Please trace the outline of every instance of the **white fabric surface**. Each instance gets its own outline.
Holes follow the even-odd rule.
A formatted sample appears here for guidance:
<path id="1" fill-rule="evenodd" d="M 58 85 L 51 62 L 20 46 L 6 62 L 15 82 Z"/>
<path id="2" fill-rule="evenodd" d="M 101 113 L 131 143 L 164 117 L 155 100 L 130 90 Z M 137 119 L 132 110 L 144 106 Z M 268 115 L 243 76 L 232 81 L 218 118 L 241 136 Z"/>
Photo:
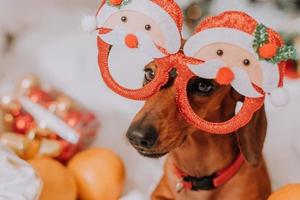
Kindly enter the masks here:
<path id="1" fill-rule="evenodd" d="M 0 175 L 0 200 L 38 200 L 39 195 L 41 191 L 42 184 L 40 179 L 32 167 L 27 163 L 19 158 L 19 157 L 2 145 L 0 143 L 0 168 L 1 166 Z"/>
<path id="2" fill-rule="evenodd" d="M 0 0 L 0 49 L 1 45 L 1 36 L 9 32 L 17 37 L 8 53 L 0 55 L 0 87 L 3 92 L 8 91 L 13 87 L 18 77 L 28 72 L 35 73 L 41 76 L 45 82 L 58 88 L 75 98 L 94 111 L 102 122 L 102 129 L 94 145 L 112 148 L 122 157 L 125 162 L 128 174 L 125 194 L 135 191 L 132 195 L 136 196 L 143 195 L 146 200 L 161 176 L 163 160 L 153 160 L 141 157 L 128 143 L 125 138 L 125 133 L 132 118 L 142 103 L 128 100 L 112 93 L 104 84 L 100 76 L 97 63 L 96 35 L 82 32 L 79 25 L 81 16 L 85 14 L 92 14 L 96 11 L 99 0 L 54 0 L 48 1 L 28 0 L 24 1 L 14 0 Z M 269 125 L 268 137 L 265 148 L 265 152 L 274 187 L 275 188 L 289 182 L 300 182 L 300 175 L 299 171 L 300 165 L 300 132 L 300 81 L 289 81 L 287 85 L 291 95 L 291 104 L 285 108 L 274 108 L 267 102 Z M 128 79 L 142 79 L 132 74 L 127 74 Z"/>

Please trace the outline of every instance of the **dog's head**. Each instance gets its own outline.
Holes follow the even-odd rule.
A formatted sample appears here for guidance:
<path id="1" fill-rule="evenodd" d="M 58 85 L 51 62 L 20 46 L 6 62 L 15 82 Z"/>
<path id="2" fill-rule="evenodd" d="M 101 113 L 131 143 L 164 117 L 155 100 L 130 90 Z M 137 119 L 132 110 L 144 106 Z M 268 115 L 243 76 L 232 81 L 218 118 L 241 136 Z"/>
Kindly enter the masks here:
<path id="1" fill-rule="evenodd" d="M 205 141 L 209 143 L 220 143 L 230 141 L 231 145 L 236 145 L 232 148 L 240 149 L 249 163 L 253 165 L 258 165 L 262 157 L 261 153 L 266 131 L 266 116 L 263 108 L 255 114 L 250 123 L 246 126 L 237 131 L 237 133 L 229 136 L 217 136 L 212 134 L 208 134 L 199 130 L 185 121 L 176 106 L 176 90 L 174 84 L 176 77 L 176 72 L 174 69 L 170 74 L 168 83 L 162 87 L 160 91 L 146 101 L 145 105 L 137 114 L 133 120 L 131 125 L 128 130 L 127 137 L 132 145 L 137 149 L 139 153 L 146 157 L 157 158 L 162 156 L 172 151 L 181 147 L 190 136 L 197 134 L 205 134 Z M 231 86 L 220 86 L 213 80 L 203 79 L 196 77 L 189 81 L 187 88 L 188 97 L 192 107 L 195 112 L 204 119 L 213 122 L 222 122 L 227 120 L 234 116 L 237 102 L 243 100 L 243 96 L 239 95 Z M 148 84 L 155 76 L 157 66 L 153 62 L 145 67 L 145 71 L 144 84 Z M 206 144 L 202 146 L 206 149 Z M 224 138 L 223 142 L 220 138 Z"/>

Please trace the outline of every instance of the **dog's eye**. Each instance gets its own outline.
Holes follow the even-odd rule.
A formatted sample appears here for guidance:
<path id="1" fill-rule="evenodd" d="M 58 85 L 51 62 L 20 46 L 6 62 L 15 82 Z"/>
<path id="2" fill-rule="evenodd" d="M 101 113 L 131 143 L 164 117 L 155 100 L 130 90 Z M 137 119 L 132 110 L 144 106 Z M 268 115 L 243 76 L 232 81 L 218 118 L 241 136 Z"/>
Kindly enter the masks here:
<path id="1" fill-rule="evenodd" d="M 125 23 L 126 21 L 127 23 L 127 17 L 126 16 L 122 16 L 121 19 L 121 21 Z"/>
<path id="2" fill-rule="evenodd" d="M 148 24 L 146 25 L 145 26 L 145 30 L 150 31 L 151 30 L 151 26 L 152 25 Z"/>
<path id="3" fill-rule="evenodd" d="M 213 85 L 207 80 L 202 80 L 198 82 L 198 84 L 197 88 L 199 92 L 204 93 L 206 94 L 211 92 L 213 89 Z"/>
<path id="4" fill-rule="evenodd" d="M 146 82 L 151 82 L 155 77 L 155 72 L 151 69 L 145 69 L 145 77 L 144 78 Z"/>
<path id="5" fill-rule="evenodd" d="M 198 78 L 193 79 L 189 84 L 189 92 L 191 92 L 193 94 L 201 96 L 206 96 L 210 95 L 214 91 L 215 87 L 211 80 L 205 79 L 203 79 L 198 77 Z"/>

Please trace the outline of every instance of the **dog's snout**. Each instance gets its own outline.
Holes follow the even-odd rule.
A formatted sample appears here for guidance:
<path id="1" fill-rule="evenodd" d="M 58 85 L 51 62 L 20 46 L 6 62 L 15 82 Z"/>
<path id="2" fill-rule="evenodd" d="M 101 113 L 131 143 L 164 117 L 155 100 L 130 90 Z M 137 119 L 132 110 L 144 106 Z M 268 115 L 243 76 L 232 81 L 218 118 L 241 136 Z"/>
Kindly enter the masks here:
<path id="1" fill-rule="evenodd" d="M 136 127 L 132 126 L 134 127 L 130 127 L 127 133 L 127 137 L 132 145 L 137 146 L 143 148 L 149 149 L 154 146 L 158 138 L 158 133 L 156 129 L 152 126 L 140 127 Z"/>

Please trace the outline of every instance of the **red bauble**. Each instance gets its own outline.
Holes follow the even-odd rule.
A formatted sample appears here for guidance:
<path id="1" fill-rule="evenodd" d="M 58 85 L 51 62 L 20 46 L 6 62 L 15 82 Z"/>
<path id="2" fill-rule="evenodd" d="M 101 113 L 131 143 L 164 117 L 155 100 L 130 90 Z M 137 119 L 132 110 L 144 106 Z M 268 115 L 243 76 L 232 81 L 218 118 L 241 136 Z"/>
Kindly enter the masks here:
<path id="1" fill-rule="evenodd" d="M 64 121 L 71 127 L 74 127 L 79 124 L 82 118 L 82 114 L 76 111 L 70 111 L 65 117 Z"/>
<path id="2" fill-rule="evenodd" d="M 21 115 L 17 117 L 16 118 L 14 124 L 14 131 L 18 133 L 22 133 L 24 134 L 30 130 L 35 127 L 34 121 L 32 117 L 30 115 L 26 114 L 22 115 Z"/>
<path id="3" fill-rule="evenodd" d="M 36 103 L 45 103 L 51 100 L 50 99 L 50 98 L 47 93 L 39 89 L 33 89 L 29 92 L 28 96 L 30 99 L 32 101 Z"/>

